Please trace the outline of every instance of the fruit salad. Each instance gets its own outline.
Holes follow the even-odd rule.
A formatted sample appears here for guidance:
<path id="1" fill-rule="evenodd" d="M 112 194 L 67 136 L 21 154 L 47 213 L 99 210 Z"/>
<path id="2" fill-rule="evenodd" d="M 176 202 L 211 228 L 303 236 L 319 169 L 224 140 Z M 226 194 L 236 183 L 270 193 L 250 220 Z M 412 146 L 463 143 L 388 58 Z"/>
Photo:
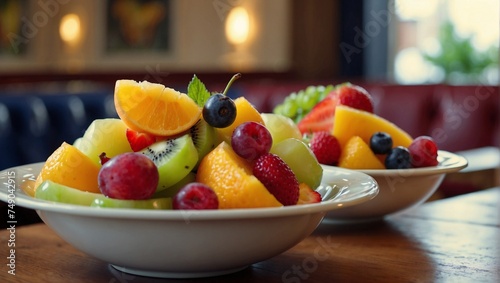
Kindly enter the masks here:
<path id="1" fill-rule="evenodd" d="M 412 137 L 406 132 L 393 123 L 375 114 L 372 96 L 364 88 L 350 83 L 345 83 L 332 87 L 310 87 L 305 90 L 290 94 L 281 104 L 276 106 L 273 112 L 286 116 L 294 120 L 320 164 L 331 165 L 352 169 L 403 169 L 433 166 L 437 165 L 438 147 L 432 138 L 427 136 Z M 330 90 L 330 92 L 318 94 L 311 90 Z M 305 103 L 302 101 L 314 101 L 314 106 Z"/>
<path id="2" fill-rule="evenodd" d="M 278 207 L 321 202 L 321 195 L 314 190 L 320 185 L 323 171 L 315 155 L 307 143 L 303 140 L 301 131 L 291 118 L 272 113 L 260 113 L 243 97 L 232 99 L 226 96 L 227 89 L 241 75 L 237 74 L 229 82 L 223 92 L 213 93 L 208 90 L 198 77 L 194 76 L 188 85 L 186 94 L 157 83 L 119 80 L 115 84 L 114 101 L 119 118 L 98 119 L 92 122 L 82 136 L 73 142 L 66 141 L 48 157 L 31 189 L 25 191 L 38 199 L 100 208 L 179 209 L 220 209 Z"/>

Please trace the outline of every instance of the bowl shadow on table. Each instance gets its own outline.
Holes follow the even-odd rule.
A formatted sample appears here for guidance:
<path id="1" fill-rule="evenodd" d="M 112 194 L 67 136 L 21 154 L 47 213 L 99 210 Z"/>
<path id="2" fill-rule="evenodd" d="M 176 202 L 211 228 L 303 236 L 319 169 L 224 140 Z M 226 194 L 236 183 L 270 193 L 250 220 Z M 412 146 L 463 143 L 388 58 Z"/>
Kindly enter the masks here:
<path id="1" fill-rule="evenodd" d="M 294 248 L 282 254 L 262 262 L 256 263 L 245 269 L 236 273 L 216 277 L 182 280 L 184 282 L 335 282 L 355 278 L 364 282 L 369 282 L 375 278 L 382 281 L 393 282 L 403 273 L 410 274 L 419 274 L 414 278 L 405 278 L 411 281 L 431 282 L 434 277 L 424 278 L 424 273 L 418 271 L 426 270 L 425 274 L 433 274 L 434 269 L 432 260 L 425 255 L 424 249 L 417 240 L 404 232 L 411 223 L 391 221 L 376 222 L 360 224 L 321 224 L 307 240 L 301 242 Z M 118 282 L 179 282 L 176 280 L 160 279 L 136 276 L 121 272 L 109 266 L 110 276 L 114 276 Z M 400 269 L 396 273 L 395 268 Z"/>
<path id="2" fill-rule="evenodd" d="M 333 282 L 349 278 L 356 278 L 364 282 L 369 282 L 375 278 L 382 282 L 392 282 L 402 280 L 401 274 L 418 274 L 417 277 L 404 279 L 409 281 L 432 282 L 435 277 L 423 278 L 427 274 L 434 274 L 435 269 L 432 259 L 426 255 L 425 246 L 406 232 L 411 230 L 412 223 L 388 220 L 382 220 L 368 223 L 320 224 L 312 235 L 320 247 L 322 242 L 326 242 L 330 248 L 328 263 L 323 265 L 319 262 L 318 269 L 330 273 L 329 280 Z M 427 271 L 422 274 L 422 270 Z"/>
<path id="3" fill-rule="evenodd" d="M 262 262 L 256 263 L 238 272 L 220 276 L 204 278 L 182 279 L 182 282 L 192 283 L 203 282 L 330 282 L 342 281 L 348 278 L 354 278 L 368 282 L 374 278 L 391 283 L 396 279 L 394 268 L 408 271 L 408 274 L 417 274 L 422 270 L 426 270 L 425 274 L 432 274 L 434 269 L 432 260 L 426 256 L 418 240 L 414 239 L 404 232 L 411 223 L 391 221 L 376 222 L 360 224 L 320 224 L 308 239 L 301 242 L 295 247 L 279 255 Z M 93 273 L 97 272 L 109 278 L 109 282 L 131 282 L 135 283 L 148 282 L 179 282 L 179 279 L 152 278 L 139 276 L 122 272 L 103 262 L 99 267 L 100 271 L 88 271 Z M 412 278 L 418 281 L 431 282 L 434 278 L 423 278 L 424 274 L 422 272 L 418 278 Z M 392 262 L 386 266 L 381 262 Z M 411 273 L 412 268 L 418 270 Z M 395 253 L 397 249 L 397 257 Z"/>
<path id="4" fill-rule="evenodd" d="M 284 281 L 272 274 L 264 275 L 259 271 L 256 273 L 253 266 L 250 266 L 238 272 L 230 274 L 211 277 L 178 279 L 158 278 L 146 277 L 125 273 L 114 268 L 110 265 L 108 265 L 108 270 L 110 274 L 110 282 L 150 283 L 161 282 L 172 282 L 195 283 L 209 283 L 240 282 L 244 283 L 271 282 L 282 282 Z"/>

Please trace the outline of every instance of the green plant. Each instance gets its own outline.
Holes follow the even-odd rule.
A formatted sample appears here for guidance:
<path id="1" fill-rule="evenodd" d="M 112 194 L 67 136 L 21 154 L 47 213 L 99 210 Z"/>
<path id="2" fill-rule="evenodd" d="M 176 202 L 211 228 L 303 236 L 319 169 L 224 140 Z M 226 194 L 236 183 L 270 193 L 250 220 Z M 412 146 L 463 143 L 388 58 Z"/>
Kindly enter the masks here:
<path id="1" fill-rule="evenodd" d="M 479 51 L 475 49 L 472 43 L 472 36 L 462 37 L 456 33 L 455 28 L 451 22 L 445 22 L 441 28 L 439 35 L 439 40 L 441 47 L 440 51 L 436 55 L 427 54 L 423 54 L 424 59 L 441 68 L 445 74 L 445 80 L 449 82 L 457 75 L 464 79 L 471 81 L 478 81 L 484 73 L 485 70 L 491 66 L 498 66 L 498 46 L 493 46 L 484 51 Z"/>

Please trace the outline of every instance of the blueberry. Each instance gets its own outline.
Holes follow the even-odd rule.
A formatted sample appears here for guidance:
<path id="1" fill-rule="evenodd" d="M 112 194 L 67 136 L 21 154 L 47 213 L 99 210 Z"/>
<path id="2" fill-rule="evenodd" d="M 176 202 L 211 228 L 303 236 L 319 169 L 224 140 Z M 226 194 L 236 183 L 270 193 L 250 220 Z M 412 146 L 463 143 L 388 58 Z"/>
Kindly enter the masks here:
<path id="1" fill-rule="evenodd" d="M 390 135 L 384 132 L 376 132 L 371 136 L 370 143 L 370 147 L 372 151 L 376 154 L 387 154 L 392 149 L 393 143 L 392 139 Z"/>
<path id="2" fill-rule="evenodd" d="M 234 102 L 231 98 L 224 95 L 220 93 L 218 93 L 209 97 L 204 106 L 202 114 L 205 121 L 210 125 L 217 128 L 222 128 L 230 126 L 234 121 L 236 117 L 236 106 Z"/>
<path id="3" fill-rule="evenodd" d="M 411 162 L 410 153 L 408 149 L 404 147 L 400 146 L 399 146 L 390 150 L 385 160 L 385 167 L 388 169 L 404 169 L 411 168 Z"/>

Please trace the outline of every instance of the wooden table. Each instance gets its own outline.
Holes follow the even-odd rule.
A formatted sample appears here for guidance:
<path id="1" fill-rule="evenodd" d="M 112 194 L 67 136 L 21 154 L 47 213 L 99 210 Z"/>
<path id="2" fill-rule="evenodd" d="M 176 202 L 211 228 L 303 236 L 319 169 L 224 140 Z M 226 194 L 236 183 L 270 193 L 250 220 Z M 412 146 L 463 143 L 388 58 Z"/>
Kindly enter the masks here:
<path id="1" fill-rule="evenodd" d="M 373 224 L 341 225 L 321 224 L 313 234 L 289 251 L 234 274 L 212 278 L 188 280 L 182 282 L 322 282 L 500 282 L 500 186 L 488 190 L 427 203 L 409 212 Z M 58 237 L 43 223 L 16 228 L 16 275 L 9 275 L 6 262 L 9 231 L 0 231 L 2 264 L 0 276 L 0 282 L 104 282 L 108 283 L 139 282 L 179 282 L 179 280 L 167 280 L 136 276 L 119 272 L 106 263 L 90 257 L 74 249 Z"/>

